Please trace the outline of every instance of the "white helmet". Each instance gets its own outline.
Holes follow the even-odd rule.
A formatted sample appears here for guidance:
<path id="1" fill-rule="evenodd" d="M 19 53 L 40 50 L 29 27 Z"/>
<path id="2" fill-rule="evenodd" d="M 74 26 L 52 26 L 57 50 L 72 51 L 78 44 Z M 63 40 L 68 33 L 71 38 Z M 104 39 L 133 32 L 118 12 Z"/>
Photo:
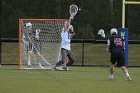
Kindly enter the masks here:
<path id="1" fill-rule="evenodd" d="M 26 23 L 26 29 L 28 27 L 32 27 L 32 26 L 31 22 L 27 22 L 29 23 Z"/>
<path id="2" fill-rule="evenodd" d="M 116 28 L 112 28 L 110 31 L 110 33 L 111 35 L 115 33 L 118 34 L 118 32 Z"/>

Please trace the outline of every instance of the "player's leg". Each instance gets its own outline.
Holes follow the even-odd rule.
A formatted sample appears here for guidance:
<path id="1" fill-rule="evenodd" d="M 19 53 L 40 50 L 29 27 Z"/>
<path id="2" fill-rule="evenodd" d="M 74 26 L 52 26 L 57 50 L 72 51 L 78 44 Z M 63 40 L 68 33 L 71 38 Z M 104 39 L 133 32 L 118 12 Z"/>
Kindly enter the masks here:
<path id="1" fill-rule="evenodd" d="M 64 64 L 65 67 L 66 65 L 66 60 L 67 50 L 63 48 L 61 50 L 62 59 L 57 63 L 56 62 L 56 66 L 60 66 L 60 65 Z"/>
<path id="2" fill-rule="evenodd" d="M 121 56 L 118 60 L 118 62 L 121 66 L 121 68 L 123 72 L 126 77 L 127 80 L 131 80 L 131 78 L 126 67 L 125 66 L 125 59 L 123 55 L 122 58 Z"/>
<path id="3" fill-rule="evenodd" d="M 55 64 L 52 68 L 53 70 L 57 68 L 56 67 L 60 66 L 60 65 L 64 64 L 64 67 L 66 67 L 66 60 L 67 50 L 62 48 L 61 51 L 61 53 L 62 57 L 60 61 Z"/>
<path id="4" fill-rule="evenodd" d="M 31 60 L 32 48 L 33 48 L 31 43 L 29 43 L 29 45 L 27 47 L 27 57 L 28 67 L 32 66 L 31 65 Z"/>
<path id="5" fill-rule="evenodd" d="M 70 61 L 68 62 L 67 66 L 69 66 L 73 64 L 74 62 L 74 58 L 73 54 L 71 50 L 68 50 L 68 57 Z"/>
<path id="6" fill-rule="evenodd" d="M 28 67 L 32 66 L 31 65 L 31 51 L 28 51 L 27 56 Z"/>
<path id="7" fill-rule="evenodd" d="M 109 79 L 112 80 L 114 79 L 113 72 L 114 74 L 114 66 L 116 62 L 116 57 L 111 54 L 110 63 L 111 61 L 110 66 L 110 72 Z"/>
<path id="8" fill-rule="evenodd" d="M 126 79 L 131 81 L 131 78 L 128 72 L 128 71 L 125 66 L 121 66 L 121 68 L 126 77 Z"/>
<path id="9" fill-rule="evenodd" d="M 40 53 L 41 55 L 41 50 L 40 52 L 41 48 L 41 45 L 39 41 L 35 38 L 33 40 L 34 45 L 33 50 L 34 56 L 35 54 L 35 59 L 40 68 L 45 68 L 42 66 L 42 62 L 38 61 L 40 60 L 39 54 Z M 38 52 L 39 52 L 39 53 L 38 53 Z"/>
<path id="10" fill-rule="evenodd" d="M 29 42 L 26 46 L 27 51 L 26 49 L 26 51 L 27 55 L 26 53 L 27 57 L 27 64 L 29 68 L 31 63 L 30 60 L 30 53 Z"/>
<path id="11" fill-rule="evenodd" d="M 74 59 L 73 54 L 71 50 L 68 50 L 67 52 L 67 56 L 69 60 L 69 61 L 70 62 L 66 63 L 66 67 L 65 68 L 63 67 L 64 70 L 69 70 L 69 66 L 70 66 L 74 63 Z"/>
<path id="12" fill-rule="evenodd" d="M 114 64 L 110 63 L 110 72 L 109 79 L 112 80 L 114 79 L 113 72 L 114 74 Z"/>

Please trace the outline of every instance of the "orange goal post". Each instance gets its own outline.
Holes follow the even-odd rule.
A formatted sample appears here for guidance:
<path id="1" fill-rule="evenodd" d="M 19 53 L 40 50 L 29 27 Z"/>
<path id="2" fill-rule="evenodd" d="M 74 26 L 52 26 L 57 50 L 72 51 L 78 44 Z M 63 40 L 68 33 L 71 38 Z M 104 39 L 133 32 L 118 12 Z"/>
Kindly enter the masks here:
<path id="1" fill-rule="evenodd" d="M 19 18 L 19 36 L 18 53 L 18 59 L 19 69 L 51 69 L 52 64 L 53 65 L 60 60 L 61 56 L 61 52 L 60 54 L 61 48 L 61 29 L 63 28 L 64 24 L 67 19 L 45 19 L 27 18 L 29 19 L 23 18 Z"/>

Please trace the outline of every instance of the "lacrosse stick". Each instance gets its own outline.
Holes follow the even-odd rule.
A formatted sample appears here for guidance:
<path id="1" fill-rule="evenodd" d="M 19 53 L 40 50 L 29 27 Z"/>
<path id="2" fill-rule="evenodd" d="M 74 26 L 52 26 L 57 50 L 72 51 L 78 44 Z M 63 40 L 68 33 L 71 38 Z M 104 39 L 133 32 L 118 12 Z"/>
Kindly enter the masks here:
<path id="1" fill-rule="evenodd" d="M 108 38 L 107 40 L 105 36 L 104 30 L 102 29 L 100 29 L 97 34 L 98 35 L 99 35 L 106 39 L 107 41 L 108 42 L 110 42 Z M 109 52 L 109 48 L 107 46 L 106 51 Z"/>
<path id="2" fill-rule="evenodd" d="M 97 34 L 97 35 L 101 35 L 104 39 L 105 38 L 105 34 L 103 29 L 100 29 Z"/>
<path id="3" fill-rule="evenodd" d="M 71 5 L 70 6 L 69 10 L 70 16 L 69 20 L 73 20 L 75 15 L 77 14 L 78 10 L 78 6 L 73 4 Z"/>

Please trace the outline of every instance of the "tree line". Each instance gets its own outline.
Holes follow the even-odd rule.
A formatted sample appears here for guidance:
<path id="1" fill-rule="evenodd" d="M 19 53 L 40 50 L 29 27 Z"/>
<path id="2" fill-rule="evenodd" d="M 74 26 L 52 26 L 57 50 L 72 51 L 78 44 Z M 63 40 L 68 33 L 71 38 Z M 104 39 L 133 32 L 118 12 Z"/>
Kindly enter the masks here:
<path id="1" fill-rule="evenodd" d="M 109 35 L 109 32 L 112 27 L 121 28 L 122 2 L 122 0 L 2 0 L 1 19 L 1 37 L 4 38 L 17 38 L 18 36 L 18 19 L 21 18 L 62 18 L 66 19 L 69 18 L 69 7 L 71 4 L 75 4 L 82 10 L 77 12 L 77 14 L 72 22 L 72 26 L 73 25 L 76 32 L 74 39 L 101 39 L 97 36 L 97 32 L 100 28 L 104 29 L 106 34 Z M 140 25 L 139 27 L 140 21 L 140 5 L 131 5 L 126 7 L 126 13 L 127 23 L 126 27 L 128 27 L 129 31 L 129 39 L 140 39 Z"/>

